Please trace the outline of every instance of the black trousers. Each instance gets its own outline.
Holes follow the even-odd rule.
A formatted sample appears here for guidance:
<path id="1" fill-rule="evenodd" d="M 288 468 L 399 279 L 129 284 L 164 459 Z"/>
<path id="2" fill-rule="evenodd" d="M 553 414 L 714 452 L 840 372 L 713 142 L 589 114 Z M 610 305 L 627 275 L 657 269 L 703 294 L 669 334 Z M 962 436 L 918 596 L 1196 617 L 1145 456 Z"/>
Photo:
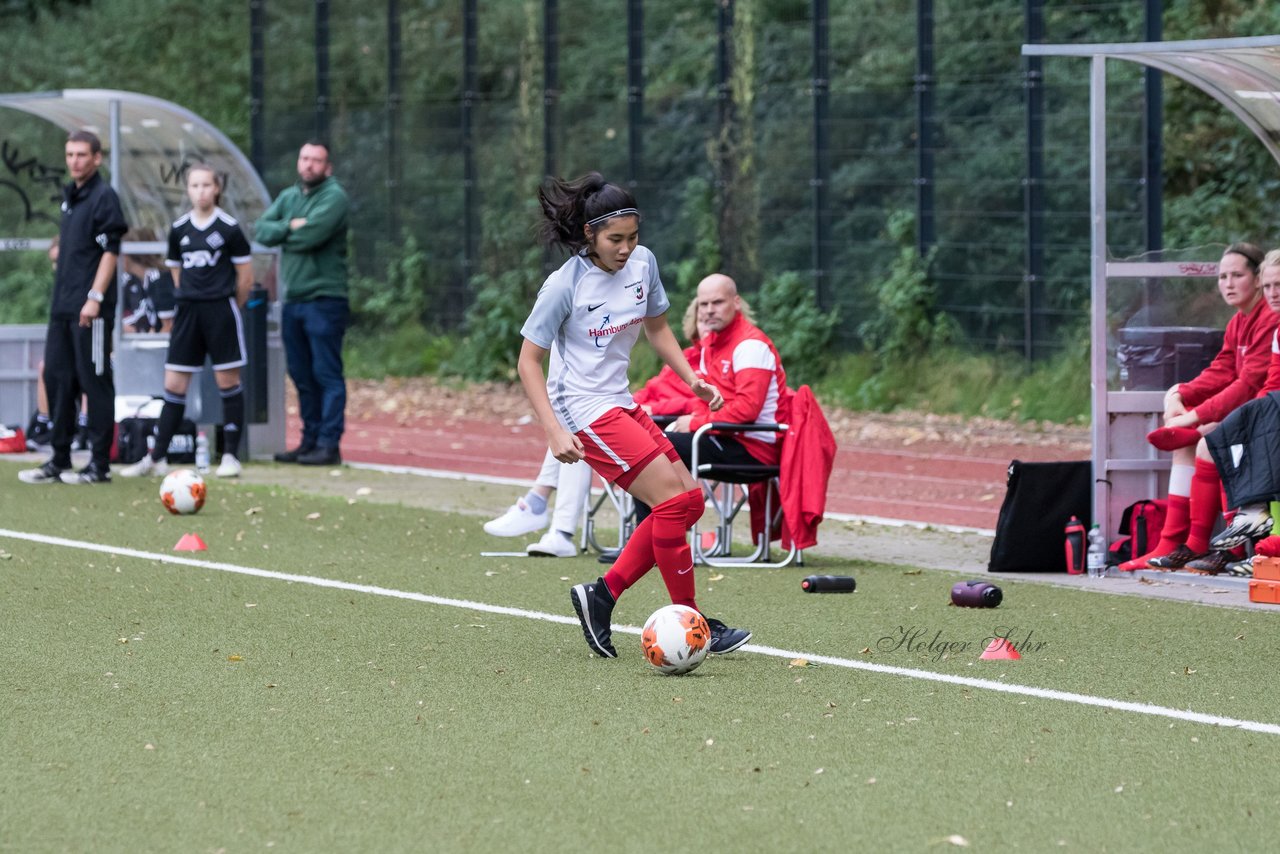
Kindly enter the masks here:
<path id="1" fill-rule="evenodd" d="M 744 446 L 731 435 L 720 435 L 708 434 L 703 437 L 699 449 L 699 462 L 732 465 L 746 465 L 760 463 L 747 450 Z M 667 432 L 667 437 L 687 467 L 691 467 L 693 438 L 694 432 Z M 635 512 L 637 525 L 650 514 L 652 508 L 636 499 Z"/>
<path id="2" fill-rule="evenodd" d="M 52 461 L 63 469 L 71 466 L 70 446 L 75 433 L 81 393 L 87 397 L 88 431 L 94 465 L 104 470 L 108 468 L 114 429 L 115 388 L 111 364 L 113 319 L 99 317 L 88 327 L 81 327 L 77 319 L 51 318 L 46 335 L 44 362 L 44 376 L 52 423 L 51 431 Z"/>

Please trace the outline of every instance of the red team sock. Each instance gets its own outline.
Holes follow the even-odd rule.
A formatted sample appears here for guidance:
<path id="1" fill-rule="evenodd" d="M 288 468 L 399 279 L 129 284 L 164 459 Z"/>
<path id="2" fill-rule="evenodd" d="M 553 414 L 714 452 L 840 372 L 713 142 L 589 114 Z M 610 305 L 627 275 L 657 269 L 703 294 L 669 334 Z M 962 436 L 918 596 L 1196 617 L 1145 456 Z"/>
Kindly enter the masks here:
<path id="1" fill-rule="evenodd" d="M 697 610 L 691 552 L 685 534 L 689 527 L 700 518 L 705 508 L 701 489 L 695 489 L 677 496 L 657 506 L 635 530 L 610 570 L 604 576 L 604 581 L 615 599 L 647 573 L 657 563 L 673 603 L 689 606 Z"/>
<path id="2" fill-rule="evenodd" d="M 1150 554 L 1151 557 L 1166 555 L 1185 542 L 1190 524 L 1190 497 L 1170 494 L 1167 500 L 1167 513 L 1159 542 Z"/>
<path id="3" fill-rule="evenodd" d="M 690 512 L 690 493 L 683 493 L 653 508 L 653 553 L 673 604 L 680 604 L 697 610 L 692 555 L 686 536 L 687 528 L 685 521 Z"/>
<path id="4" fill-rule="evenodd" d="M 1196 554 L 1203 554 L 1208 551 L 1210 534 L 1221 513 L 1221 485 L 1216 466 L 1212 462 L 1196 458 L 1195 470 L 1191 483 L 1191 494 L 1189 500 L 1189 531 L 1186 541 L 1187 547 Z"/>
<path id="5" fill-rule="evenodd" d="M 640 523 L 632 534 L 611 568 L 602 578 L 616 601 L 620 595 L 648 572 L 654 566 L 653 533 L 654 517 L 652 513 Z"/>
<path id="6" fill-rule="evenodd" d="M 686 529 L 690 528 L 703 516 L 705 509 L 705 501 L 701 488 L 697 488 L 684 494 L 684 497 L 688 504 L 688 509 L 685 518 L 685 523 Z"/>

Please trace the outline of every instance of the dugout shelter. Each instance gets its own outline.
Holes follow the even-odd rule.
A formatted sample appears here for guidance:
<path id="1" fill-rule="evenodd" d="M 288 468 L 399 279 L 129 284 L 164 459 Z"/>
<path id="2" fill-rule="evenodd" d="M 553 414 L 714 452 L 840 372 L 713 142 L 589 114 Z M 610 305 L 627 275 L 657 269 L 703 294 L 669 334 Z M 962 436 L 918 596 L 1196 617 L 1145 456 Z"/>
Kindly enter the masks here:
<path id="1" fill-rule="evenodd" d="M 64 180 L 61 144 L 48 152 L 48 136 L 31 127 L 31 118 L 68 132 L 82 128 L 96 133 L 103 141 L 103 173 L 118 194 L 130 230 L 121 254 L 164 258 L 169 225 L 190 207 L 185 192 L 186 168 L 197 162 L 207 163 L 223 176 L 222 208 L 239 220 L 250 238 L 252 224 L 272 201 L 266 186 L 246 156 L 221 130 L 195 113 L 175 103 L 139 93 L 104 89 L 68 89 L 34 93 L 0 94 L 0 134 L 5 169 L 0 182 L 0 253 L 46 253 L 59 226 L 60 187 Z M 268 334 L 256 336 L 260 353 L 255 353 L 254 329 L 248 328 L 251 365 L 245 371 L 251 456 L 269 455 L 284 448 L 284 357 L 277 329 L 278 305 L 273 302 L 276 252 L 254 244 L 256 280 L 269 286 L 266 303 L 246 310 L 246 327 L 262 322 Z M 0 423 L 25 424 L 35 404 L 36 367 L 43 354 L 44 324 L 0 326 Z M 163 366 L 169 336 L 162 334 L 121 334 L 118 310 L 114 363 L 117 392 L 119 398 L 158 395 L 163 391 Z M 190 395 L 190 416 L 201 425 L 219 423 L 222 409 L 210 369 L 195 379 Z"/>
<path id="2" fill-rule="evenodd" d="M 1142 388 L 1122 373 L 1116 359 L 1123 331 L 1134 316 L 1185 318 L 1198 307 L 1207 313 L 1221 308 L 1195 300 L 1196 292 L 1212 291 L 1221 247 L 1211 254 L 1161 253 L 1136 259 L 1112 258 L 1108 248 L 1107 159 L 1107 67 L 1112 60 L 1136 63 L 1175 76 L 1210 96 L 1242 122 L 1280 162 L 1280 36 L 1165 42 L 1067 45 L 1027 44 L 1022 47 L 1023 56 L 1089 58 L 1090 72 L 1091 363 L 1092 455 L 1094 478 L 1094 519 L 1109 536 L 1115 532 L 1122 509 L 1137 499 L 1164 496 L 1170 462 L 1167 454 L 1154 450 L 1144 436 L 1160 424 L 1164 388 Z M 1175 352 L 1184 342 L 1174 330 L 1167 336 Z M 1142 328 L 1176 330 L 1178 327 L 1149 325 Z M 1176 311 L 1169 310 L 1171 303 L 1181 303 Z"/>

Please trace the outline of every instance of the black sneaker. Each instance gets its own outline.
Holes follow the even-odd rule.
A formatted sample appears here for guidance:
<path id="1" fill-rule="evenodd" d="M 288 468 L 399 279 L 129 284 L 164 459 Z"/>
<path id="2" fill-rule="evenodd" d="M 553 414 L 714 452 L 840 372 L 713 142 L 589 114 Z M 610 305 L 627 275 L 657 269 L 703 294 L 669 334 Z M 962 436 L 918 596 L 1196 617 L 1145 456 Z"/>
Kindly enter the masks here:
<path id="1" fill-rule="evenodd" d="M 71 449 L 73 451 L 91 450 L 91 445 L 87 427 L 81 426 L 77 430 L 73 437 Z"/>
<path id="2" fill-rule="evenodd" d="M 61 474 L 61 479 L 63 483 L 75 485 L 80 484 L 111 483 L 111 478 L 109 470 L 100 468 L 92 462 L 78 472 L 66 471 Z"/>
<path id="3" fill-rule="evenodd" d="M 21 482 L 32 484 L 56 483 L 61 481 L 61 474 L 66 470 L 62 467 L 57 465 L 50 459 L 38 468 L 20 471 L 18 475 Z"/>
<path id="4" fill-rule="evenodd" d="M 706 617 L 711 633 L 711 644 L 709 654 L 725 654 L 730 653 L 738 649 L 748 642 L 753 635 L 749 630 L 729 627 L 719 620 Z"/>
<path id="5" fill-rule="evenodd" d="M 296 462 L 301 465 L 314 466 L 325 466 L 340 465 L 342 462 L 338 447 L 329 448 L 318 446 L 310 451 L 298 455 Z"/>
<path id="6" fill-rule="evenodd" d="M 42 447 L 49 445 L 51 441 L 52 435 L 51 425 L 44 422 L 34 421 L 26 437 L 26 443 L 28 450 L 35 451 Z"/>
<path id="7" fill-rule="evenodd" d="M 585 639 L 590 647 L 600 656 L 606 658 L 617 658 L 617 653 L 611 642 L 611 614 L 616 601 L 601 577 L 594 583 L 576 584 L 571 590 L 571 600 L 582 627 Z"/>
<path id="8" fill-rule="evenodd" d="M 284 452 L 276 453 L 273 458 L 276 462 L 285 463 L 297 463 L 299 459 L 302 455 L 310 453 L 316 446 L 301 443 L 298 447 Z"/>
<path id="9" fill-rule="evenodd" d="M 1188 562 L 1183 569 L 1207 575 L 1217 575 L 1223 573 L 1227 566 L 1235 560 L 1235 556 L 1231 552 L 1222 550 L 1213 550 L 1204 556 Z"/>
<path id="10" fill-rule="evenodd" d="M 1153 558 L 1148 561 L 1148 567 L 1167 570 L 1180 570 L 1190 562 L 1204 556 L 1193 551 L 1184 543 L 1175 548 L 1173 552 L 1163 556 Z"/>

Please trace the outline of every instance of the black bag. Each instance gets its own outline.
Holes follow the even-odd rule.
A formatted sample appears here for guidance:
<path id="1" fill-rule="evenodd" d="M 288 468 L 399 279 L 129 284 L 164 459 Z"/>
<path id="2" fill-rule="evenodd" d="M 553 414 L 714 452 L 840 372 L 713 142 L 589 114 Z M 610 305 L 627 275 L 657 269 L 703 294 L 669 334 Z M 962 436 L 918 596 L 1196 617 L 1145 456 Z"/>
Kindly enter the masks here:
<path id="1" fill-rule="evenodd" d="M 117 462 L 124 464 L 130 464 L 138 461 L 148 452 L 147 439 L 155 434 L 159 419 L 146 417 L 130 417 L 122 420 L 118 425 L 119 431 Z M 170 441 L 167 453 L 167 462 L 172 464 L 195 463 L 196 425 L 189 419 L 184 419 Z"/>
<path id="2" fill-rule="evenodd" d="M 988 569 L 992 572 L 1066 572 L 1064 528 L 1073 515 L 1083 520 L 1092 519 L 1092 461 L 1044 462 L 1025 462 L 1014 460 L 1009 465 L 1007 491 L 999 513 Z"/>

